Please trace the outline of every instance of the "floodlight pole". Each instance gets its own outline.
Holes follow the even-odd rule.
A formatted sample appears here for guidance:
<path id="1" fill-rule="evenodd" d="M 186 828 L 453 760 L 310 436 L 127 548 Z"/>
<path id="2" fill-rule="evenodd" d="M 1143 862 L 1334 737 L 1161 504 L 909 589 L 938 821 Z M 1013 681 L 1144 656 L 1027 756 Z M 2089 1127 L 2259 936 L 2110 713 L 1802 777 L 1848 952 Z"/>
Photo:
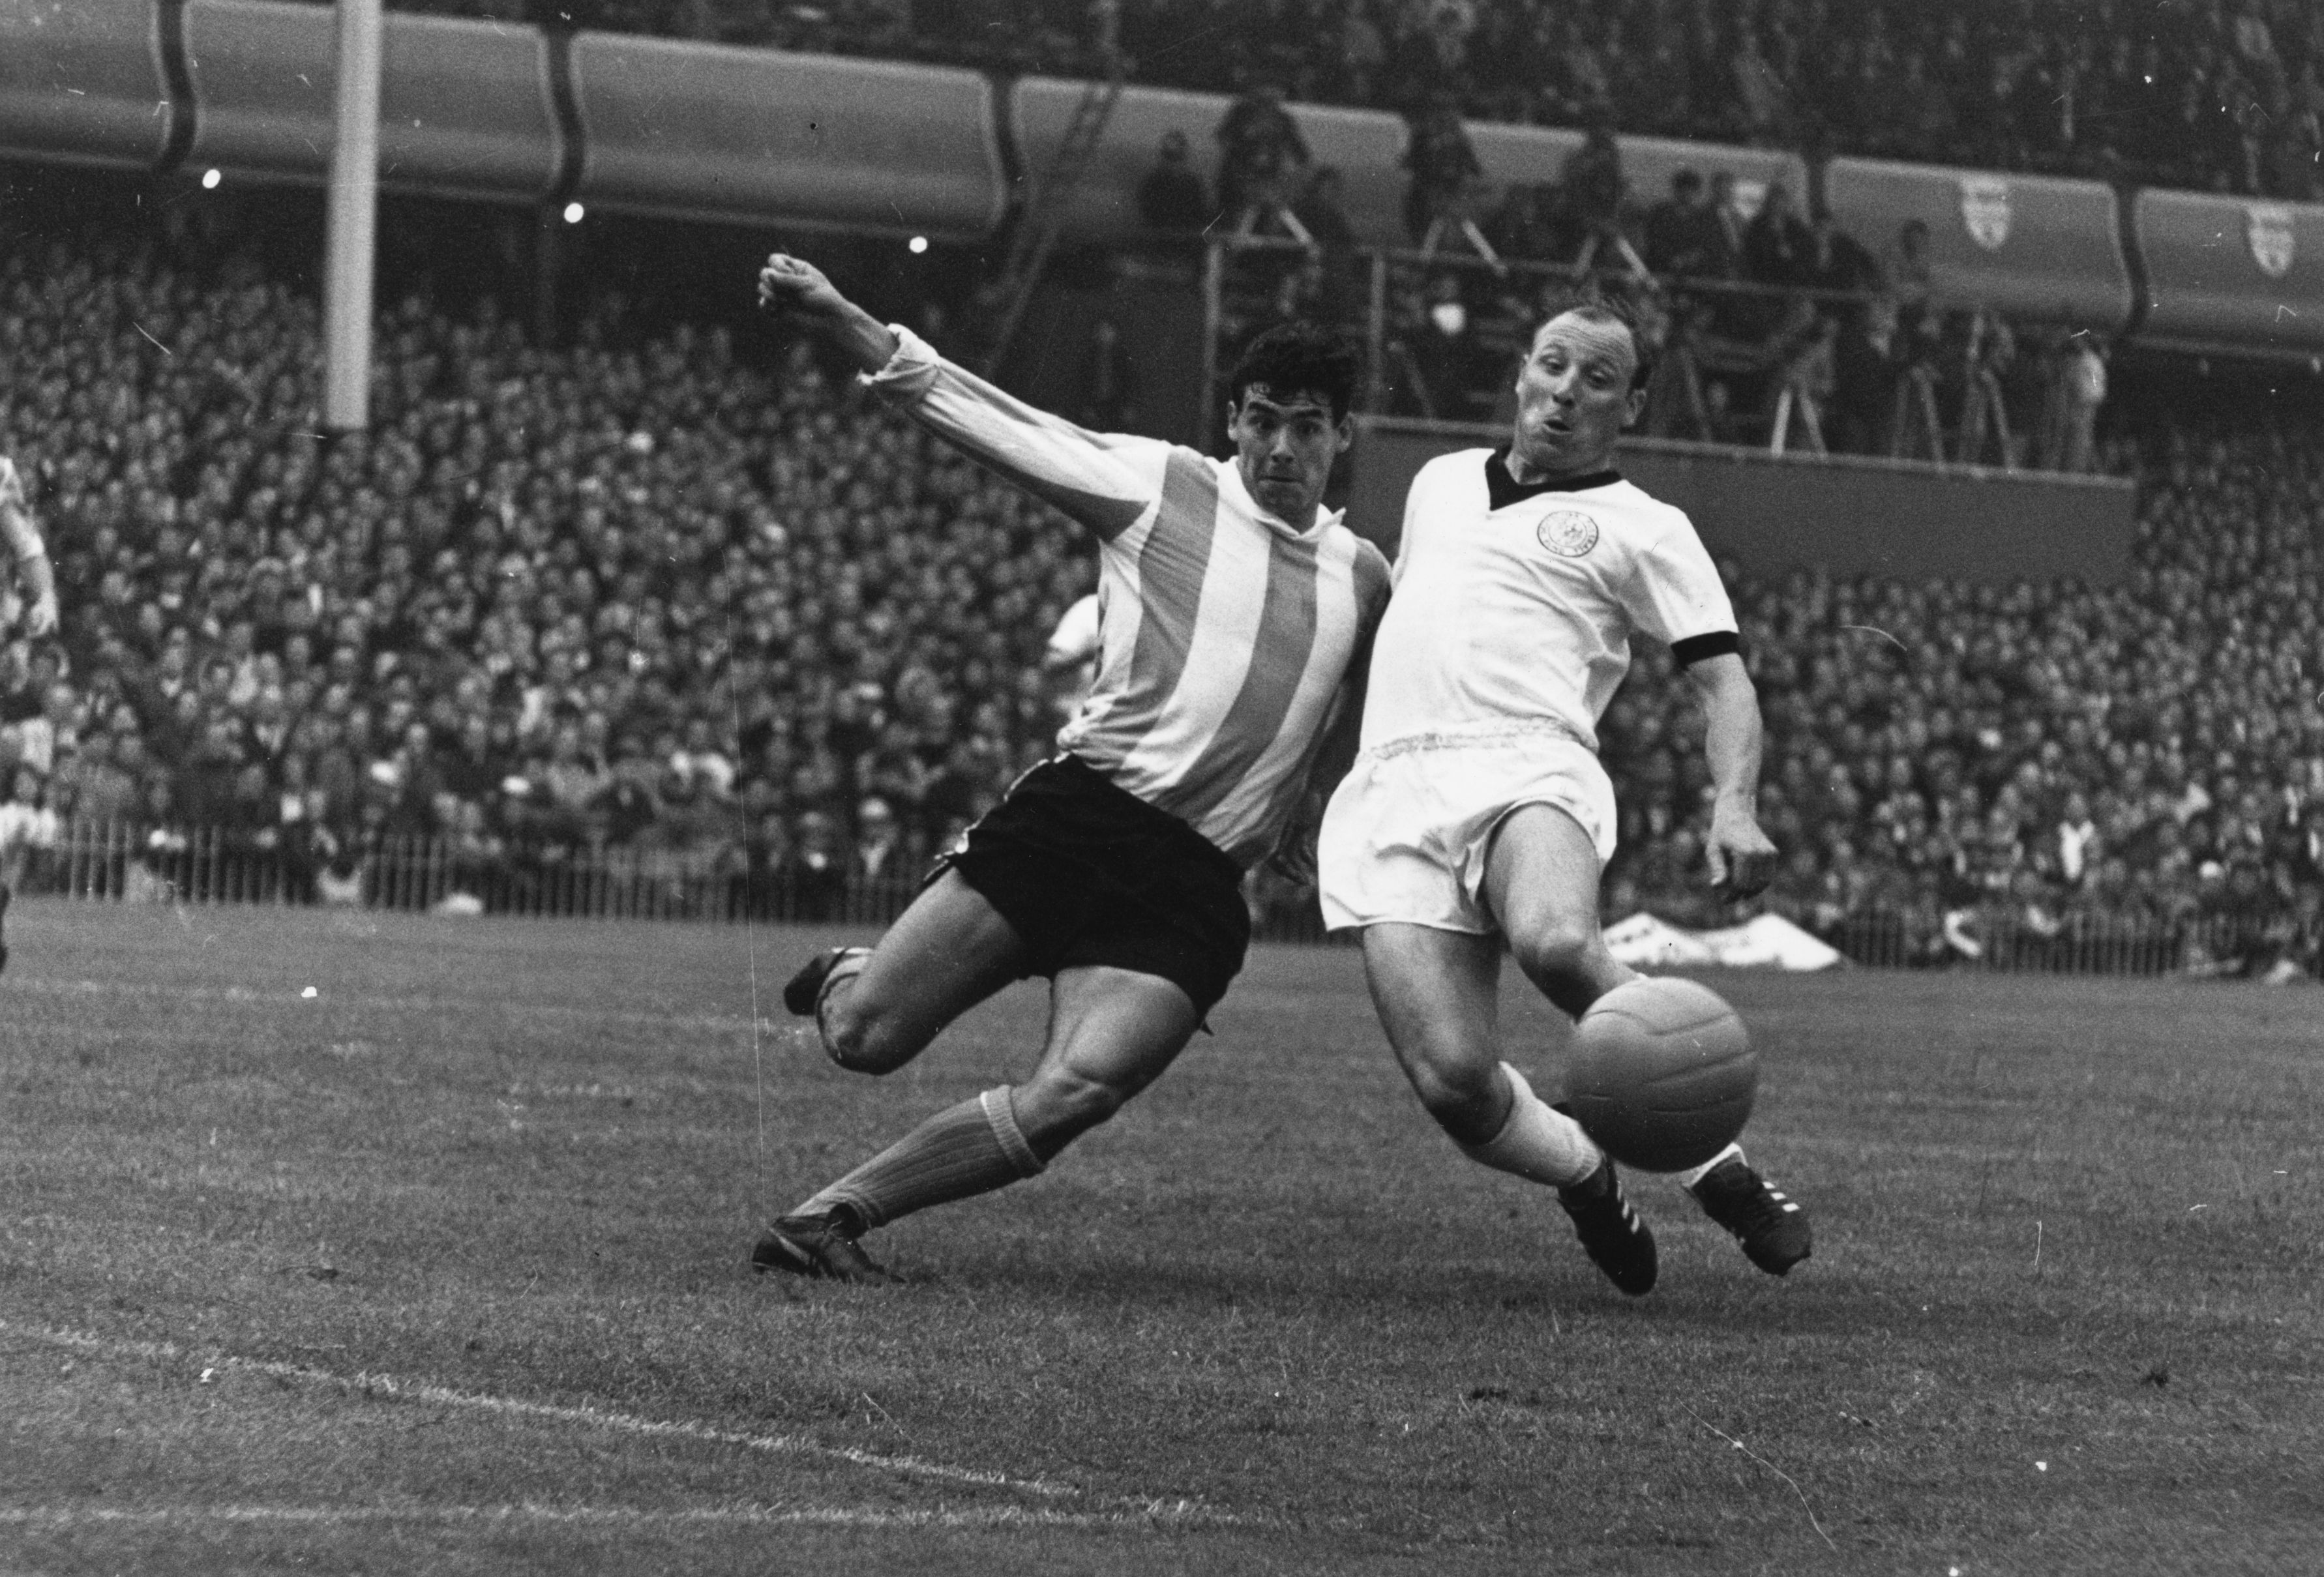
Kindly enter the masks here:
<path id="1" fill-rule="evenodd" d="M 367 427 L 375 236 L 383 39 L 382 0 L 336 0 L 336 131 L 328 172 L 325 281 L 323 426 L 332 432 L 360 431 Z"/>

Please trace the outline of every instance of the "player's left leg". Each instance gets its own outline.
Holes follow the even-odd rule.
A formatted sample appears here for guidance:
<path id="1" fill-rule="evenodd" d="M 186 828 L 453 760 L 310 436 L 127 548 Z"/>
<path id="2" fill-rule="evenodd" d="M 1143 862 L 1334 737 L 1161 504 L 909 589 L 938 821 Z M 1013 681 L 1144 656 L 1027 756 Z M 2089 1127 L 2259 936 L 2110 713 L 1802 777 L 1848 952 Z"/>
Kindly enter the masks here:
<path id="1" fill-rule="evenodd" d="M 1604 943 L 1597 908 L 1600 863 L 1593 843 L 1579 823 L 1555 806 L 1522 806 L 1501 821 L 1489 851 L 1483 887 L 1487 906 L 1503 926 L 1521 969 L 1556 1006 L 1577 1018 L 1597 999 L 1638 974 L 1612 958 Z M 1779 1276 L 1812 1252 L 1812 1236 L 1805 1212 L 1750 1167 L 1739 1146 L 1733 1145 L 1679 1179 L 1711 1217 L 1735 1235 L 1756 1266 Z"/>
<path id="2" fill-rule="evenodd" d="M 1042 1060 L 1024 1084 L 997 1087 L 936 1114 L 899 1141 L 779 1219 L 759 1241 L 752 1261 L 761 1268 L 858 1280 L 890 1279 L 855 1243 L 863 1233 L 921 1209 L 983 1193 L 1037 1175 L 1075 1138 L 1104 1121 L 1164 1071 L 1190 1040 L 1200 1021 L 1195 1004 L 1180 986 L 1154 975 L 1103 965 L 1061 969 L 1053 988 L 1051 1021 Z"/>
<path id="3" fill-rule="evenodd" d="M 1026 947 L 1012 925 L 956 870 L 948 870 L 924 890 L 872 948 L 837 948 L 818 955 L 785 989 L 785 1003 L 793 1012 L 816 1019 L 818 1034 L 832 1060 L 852 1071 L 885 1075 L 915 1058 L 952 1021 L 1022 974 Z"/>
<path id="4" fill-rule="evenodd" d="M 1555 1188 L 1589 1256 L 1621 1290 L 1636 1296 L 1652 1288 L 1657 1273 L 1654 1239 L 1623 1197 L 1613 1165 L 1571 1118 L 1542 1102 L 1520 1074 L 1499 1058 L 1497 1025 L 1499 938 L 1409 923 L 1386 922 L 1370 925 L 1363 933 L 1368 982 L 1384 1029 L 1422 1104 L 1471 1160 Z"/>

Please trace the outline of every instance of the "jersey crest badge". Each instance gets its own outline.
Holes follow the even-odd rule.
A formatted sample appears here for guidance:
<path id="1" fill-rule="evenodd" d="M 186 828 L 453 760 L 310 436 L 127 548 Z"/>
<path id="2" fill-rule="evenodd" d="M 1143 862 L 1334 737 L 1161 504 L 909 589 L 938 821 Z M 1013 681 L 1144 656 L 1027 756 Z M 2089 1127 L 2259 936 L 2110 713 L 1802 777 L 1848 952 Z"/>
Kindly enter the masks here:
<path id="1" fill-rule="evenodd" d="M 2004 246 L 2010 234 L 2012 220 L 2012 196 L 2009 182 L 1996 176 L 1974 175 L 1962 177 L 1960 183 L 1962 217 L 1970 238 L 1981 250 L 1993 251 Z"/>
<path id="2" fill-rule="evenodd" d="M 2252 204 L 2247 210 L 2247 237 L 2254 260 L 2262 272 L 2271 279 L 2281 279 L 2290 272 L 2295 257 L 2296 241 L 2292 209 L 2282 204 Z"/>
<path id="3" fill-rule="evenodd" d="M 1600 528 L 1594 518 L 1587 512 L 1572 510 L 1557 510 L 1545 514 L 1537 525 L 1536 537 L 1544 548 L 1562 557 L 1580 558 L 1588 554 L 1599 540 Z"/>

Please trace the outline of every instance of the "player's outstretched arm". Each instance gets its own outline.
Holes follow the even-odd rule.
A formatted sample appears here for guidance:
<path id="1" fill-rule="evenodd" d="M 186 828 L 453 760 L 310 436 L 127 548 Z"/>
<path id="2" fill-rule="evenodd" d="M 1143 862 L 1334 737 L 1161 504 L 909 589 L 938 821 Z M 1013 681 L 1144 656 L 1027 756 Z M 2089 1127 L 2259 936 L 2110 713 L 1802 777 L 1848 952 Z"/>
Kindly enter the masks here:
<path id="1" fill-rule="evenodd" d="M 876 373 L 888 364 L 899 346 L 895 333 L 846 298 L 817 267 L 783 253 L 770 255 L 759 274 L 758 299 L 761 309 L 793 318 L 825 337 L 851 358 L 863 374 Z"/>
<path id="2" fill-rule="evenodd" d="M 19 475 L 10 461 L 0 457 L 0 538 L 5 540 L 29 604 L 25 621 L 25 633 L 35 640 L 53 635 L 60 621 L 53 574 L 43 542 L 32 518 Z"/>
<path id="3" fill-rule="evenodd" d="M 1723 653 L 1692 663 L 1686 670 L 1705 706 L 1706 750 L 1715 796 L 1706 852 L 1713 888 L 1723 897 L 1741 899 L 1764 890 L 1774 875 L 1776 850 L 1756 820 L 1757 793 L 1761 765 L 1763 730 L 1755 687 L 1740 655 Z"/>
<path id="4" fill-rule="evenodd" d="M 849 355 L 872 386 L 934 433 L 1110 541 L 1142 516 L 1159 499 L 1167 444 L 1146 438 L 1096 434 L 1026 403 L 944 358 L 916 337 L 883 326 L 846 299 L 818 269 L 802 260 L 779 254 L 770 257 L 758 277 L 761 308 L 792 318 L 823 334 Z"/>

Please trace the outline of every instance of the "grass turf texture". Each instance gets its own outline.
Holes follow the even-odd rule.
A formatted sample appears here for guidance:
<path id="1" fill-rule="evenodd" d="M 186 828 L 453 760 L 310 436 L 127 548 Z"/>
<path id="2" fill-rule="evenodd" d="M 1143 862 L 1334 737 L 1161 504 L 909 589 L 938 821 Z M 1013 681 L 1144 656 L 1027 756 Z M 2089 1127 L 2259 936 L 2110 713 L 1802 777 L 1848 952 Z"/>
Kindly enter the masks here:
<path id="1" fill-rule="evenodd" d="M 1633 1304 L 1599 1280 L 1547 1194 L 1468 1165 L 1425 1121 L 1383 1048 L 1351 951 L 1262 950 L 1179 1068 L 1036 1182 L 904 1222 L 874 1241 L 911 1285 L 878 1290 L 750 1277 L 743 1259 L 759 1222 L 941 1106 L 1030 1068 L 1045 999 L 1024 986 L 977 1011 L 915 1067 L 881 1083 L 838 1072 L 779 1014 L 775 988 L 824 933 L 20 904 L 0 1012 L 0 1569 L 42 1572 L 217 1571 L 302 1565 L 341 1572 L 2277 1572 L 2312 1569 L 2324 1514 L 2324 994 L 2211 984 L 1883 974 L 1717 979 L 1751 1024 L 1764 1067 L 1753 1157 L 1815 1213 L 1817 1256 L 1784 1282 L 1762 1276 L 1664 1179 L 1632 1187 L 1664 1245 L 1661 1288 Z M 1514 982 L 1504 991 L 1510 1046 L 1536 1072 L 1563 1032 Z"/>

